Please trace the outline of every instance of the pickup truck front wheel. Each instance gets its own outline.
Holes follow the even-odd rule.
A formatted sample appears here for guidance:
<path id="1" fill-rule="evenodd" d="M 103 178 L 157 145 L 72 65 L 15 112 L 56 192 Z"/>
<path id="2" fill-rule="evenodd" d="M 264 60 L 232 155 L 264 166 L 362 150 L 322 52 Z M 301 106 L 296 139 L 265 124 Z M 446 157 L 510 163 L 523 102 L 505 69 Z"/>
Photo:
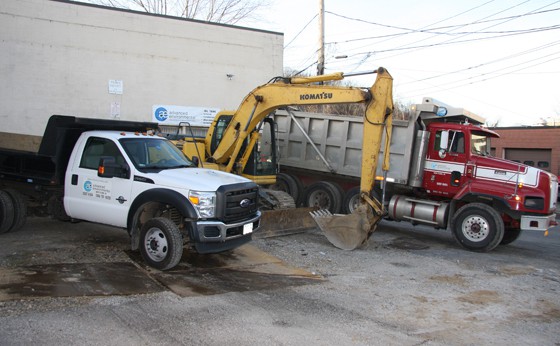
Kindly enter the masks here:
<path id="1" fill-rule="evenodd" d="M 160 217 L 152 219 L 146 222 L 142 227 L 140 237 L 141 235 L 140 252 L 145 262 L 150 266 L 160 270 L 167 270 L 176 266 L 180 261 L 183 251 L 183 243 L 181 234 L 174 222 L 169 219 Z"/>

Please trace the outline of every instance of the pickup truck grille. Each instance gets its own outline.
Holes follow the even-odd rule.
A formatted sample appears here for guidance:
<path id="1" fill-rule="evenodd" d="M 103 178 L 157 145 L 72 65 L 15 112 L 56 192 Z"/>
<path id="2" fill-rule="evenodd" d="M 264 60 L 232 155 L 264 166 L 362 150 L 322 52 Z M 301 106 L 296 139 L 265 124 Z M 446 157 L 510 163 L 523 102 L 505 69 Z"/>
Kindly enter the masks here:
<path id="1" fill-rule="evenodd" d="M 258 209 L 258 187 L 253 183 L 243 183 L 223 187 L 218 190 L 218 200 L 217 217 L 225 223 L 230 223 L 242 221 L 255 215 Z"/>

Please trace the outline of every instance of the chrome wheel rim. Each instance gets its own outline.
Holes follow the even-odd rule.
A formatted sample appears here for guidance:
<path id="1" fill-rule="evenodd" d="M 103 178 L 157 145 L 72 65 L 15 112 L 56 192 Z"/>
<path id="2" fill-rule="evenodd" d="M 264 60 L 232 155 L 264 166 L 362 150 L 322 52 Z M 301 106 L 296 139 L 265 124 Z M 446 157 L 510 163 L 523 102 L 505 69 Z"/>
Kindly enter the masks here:
<path id="1" fill-rule="evenodd" d="M 490 231 L 490 225 L 486 219 L 478 215 L 473 215 L 464 219 L 461 227 L 463 233 L 468 240 L 474 242 L 479 242 L 485 239 L 489 235 Z"/>
<path id="2" fill-rule="evenodd" d="M 147 231 L 145 239 L 144 245 L 146 253 L 151 260 L 158 262 L 164 260 L 167 255 L 168 251 L 168 242 L 166 237 L 164 233 L 161 229 L 157 228 L 151 228 Z"/>

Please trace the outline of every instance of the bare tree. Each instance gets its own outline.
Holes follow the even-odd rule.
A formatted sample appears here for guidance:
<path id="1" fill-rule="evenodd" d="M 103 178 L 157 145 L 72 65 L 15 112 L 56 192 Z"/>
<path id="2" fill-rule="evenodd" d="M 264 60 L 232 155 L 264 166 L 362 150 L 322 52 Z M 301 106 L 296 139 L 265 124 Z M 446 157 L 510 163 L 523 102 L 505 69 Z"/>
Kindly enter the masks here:
<path id="1" fill-rule="evenodd" d="M 494 121 L 486 120 L 484 126 L 490 128 L 494 128 L 499 127 L 500 121 L 502 119 L 499 119 Z"/>
<path id="2" fill-rule="evenodd" d="M 148 13 L 160 14 L 207 21 L 211 22 L 229 24 L 236 24 L 242 20 L 249 20 L 254 19 L 256 13 L 262 8 L 266 7 L 270 2 L 270 0 L 74 0 L 112 7 L 134 10 L 144 11 Z"/>

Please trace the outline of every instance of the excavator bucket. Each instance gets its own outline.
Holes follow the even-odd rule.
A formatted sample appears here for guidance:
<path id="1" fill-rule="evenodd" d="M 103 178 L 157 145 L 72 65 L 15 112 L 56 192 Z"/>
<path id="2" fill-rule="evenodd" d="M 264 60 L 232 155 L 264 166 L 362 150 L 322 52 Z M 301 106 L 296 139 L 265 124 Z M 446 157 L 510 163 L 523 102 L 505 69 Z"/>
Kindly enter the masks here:
<path id="1" fill-rule="evenodd" d="M 324 209 L 316 211 L 310 213 L 317 225 L 324 233 L 328 240 L 336 247 L 345 250 L 353 250 L 367 243 L 367 241 L 376 228 L 377 224 L 382 217 L 375 215 L 369 206 L 364 204 L 357 208 L 352 214 L 346 215 L 333 214 L 329 211 Z"/>
<path id="2" fill-rule="evenodd" d="M 316 226 L 310 213 L 318 209 L 315 207 L 309 207 L 305 208 L 278 209 L 274 210 L 263 210 L 259 230 L 253 234 L 253 238 L 266 238 L 301 233 L 315 228 Z"/>

